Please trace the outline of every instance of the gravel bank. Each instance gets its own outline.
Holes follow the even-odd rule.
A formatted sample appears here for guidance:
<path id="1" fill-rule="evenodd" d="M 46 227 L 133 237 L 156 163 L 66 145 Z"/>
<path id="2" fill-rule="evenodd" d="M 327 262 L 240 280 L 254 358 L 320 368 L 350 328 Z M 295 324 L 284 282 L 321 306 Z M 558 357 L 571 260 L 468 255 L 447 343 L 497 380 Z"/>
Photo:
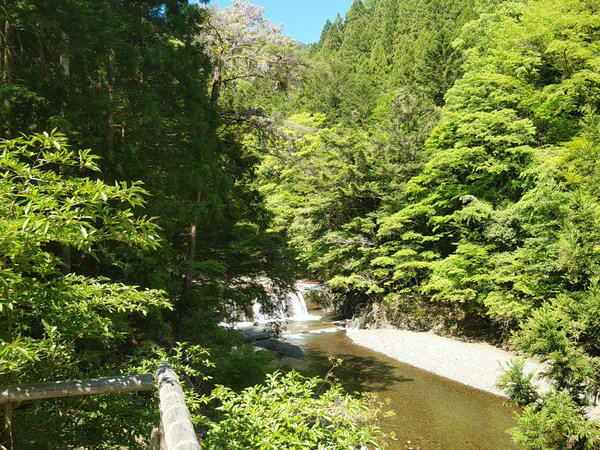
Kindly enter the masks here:
<path id="1" fill-rule="evenodd" d="M 365 330 L 361 329 L 347 329 L 347 336 L 355 343 L 393 358 L 402 362 L 490 393 L 505 396 L 495 386 L 497 379 L 500 374 L 500 364 L 505 365 L 515 354 L 484 343 L 469 343 L 438 336 L 430 333 L 388 329 Z M 539 373 L 542 368 L 541 364 L 529 361 L 526 365 L 526 371 Z"/>

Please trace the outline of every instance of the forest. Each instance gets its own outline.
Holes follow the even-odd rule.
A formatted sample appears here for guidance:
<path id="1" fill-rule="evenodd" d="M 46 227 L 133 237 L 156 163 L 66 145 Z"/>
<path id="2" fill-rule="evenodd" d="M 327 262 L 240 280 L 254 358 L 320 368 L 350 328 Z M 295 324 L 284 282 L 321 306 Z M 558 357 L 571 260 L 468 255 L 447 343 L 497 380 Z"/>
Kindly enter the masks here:
<path id="1" fill-rule="evenodd" d="M 317 44 L 296 43 L 264 17 L 262 9 L 242 0 L 223 10 L 207 1 L 169 0 L 2 0 L 0 10 L 0 386 L 153 372 L 160 361 L 169 361 L 185 381 L 186 399 L 203 448 L 356 448 L 382 445 L 378 402 L 345 392 L 338 382 L 270 371 L 268 352 L 254 352 L 235 331 L 219 326 L 258 300 L 267 312 L 271 307 L 264 279 L 277 291 L 290 290 L 298 278 L 325 282 L 333 292 L 335 308 L 366 326 L 390 325 L 426 331 L 436 324 L 441 334 L 501 344 L 545 363 L 549 391 L 539 392 L 517 359 L 498 381 L 519 411 L 511 439 L 523 448 L 599 448 L 600 421 L 590 413 L 600 397 L 600 3 L 596 0 L 354 0 L 347 13 L 327 22 Z M 148 392 L 24 403 L 14 407 L 12 425 L 3 420 L 0 448 L 147 448 L 151 430 L 159 420 L 156 399 Z"/>

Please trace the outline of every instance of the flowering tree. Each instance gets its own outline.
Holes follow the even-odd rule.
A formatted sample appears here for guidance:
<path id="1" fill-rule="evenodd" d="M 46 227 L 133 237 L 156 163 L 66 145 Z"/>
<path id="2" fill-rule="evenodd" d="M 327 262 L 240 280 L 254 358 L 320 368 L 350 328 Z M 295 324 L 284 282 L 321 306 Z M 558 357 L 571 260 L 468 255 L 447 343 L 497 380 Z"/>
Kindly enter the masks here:
<path id="1" fill-rule="evenodd" d="M 218 101 L 222 88 L 239 80 L 245 79 L 251 81 L 257 78 L 272 81 L 276 90 L 285 89 L 289 82 L 298 78 L 295 72 L 300 64 L 293 51 L 295 43 L 289 36 L 283 35 L 280 27 L 274 25 L 263 16 L 264 9 L 244 1 L 234 1 L 232 6 L 222 10 L 217 6 L 211 7 L 200 39 L 207 47 L 214 66 L 211 100 L 215 105 Z"/>
<path id="2" fill-rule="evenodd" d="M 282 34 L 281 29 L 263 17 L 263 8 L 252 5 L 244 0 L 235 3 L 222 11 L 218 6 L 207 7 L 201 6 L 206 14 L 196 42 L 206 50 L 213 63 L 213 69 L 210 101 L 216 107 L 225 126 L 220 129 L 223 139 L 231 144 L 227 146 L 229 166 L 223 168 L 227 176 L 235 181 L 238 193 L 246 189 L 245 195 L 253 196 L 253 188 L 249 184 L 242 187 L 242 180 L 250 180 L 255 159 L 245 154 L 249 141 L 258 139 L 261 143 L 261 151 L 266 152 L 263 142 L 268 142 L 267 147 L 274 147 L 281 137 L 280 128 L 264 109 L 247 103 L 248 95 L 238 95 L 239 102 L 235 107 L 220 99 L 224 87 L 243 85 L 263 94 L 265 89 L 279 91 L 284 90 L 290 81 L 297 78 L 294 70 L 300 65 L 294 54 L 295 44 L 292 39 Z M 198 216 L 193 214 L 190 226 L 187 260 L 189 268 L 196 258 Z M 187 273 L 184 278 L 184 283 L 180 305 L 187 305 L 191 299 L 192 273 Z M 195 196 L 197 205 L 201 202 L 202 194 L 198 191 Z M 246 212 L 241 209 L 236 212 L 242 217 Z M 265 84 L 253 83 L 260 80 L 270 86 L 266 88 Z M 244 140 L 245 146 L 237 145 Z"/>

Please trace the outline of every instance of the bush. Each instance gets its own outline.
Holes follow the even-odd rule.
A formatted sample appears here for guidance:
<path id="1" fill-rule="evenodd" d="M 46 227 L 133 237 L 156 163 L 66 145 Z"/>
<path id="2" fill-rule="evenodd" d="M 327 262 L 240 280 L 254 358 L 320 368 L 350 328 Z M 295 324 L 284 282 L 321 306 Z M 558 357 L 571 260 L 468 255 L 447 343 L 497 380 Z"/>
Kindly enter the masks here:
<path id="1" fill-rule="evenodd" d="M 289 449 L 324 448 L 352 448 L 369 444 L 377 446 L 378 427 L 367 425 L 374 415 L 366 402 L 346 394 L 341 387 L 334 385 L 321 393 L 324 387 L 324 381 L 318 378 L 305 378 L 293 371 L 286 374 L 277 372 L 269 376 L 264 384 L 246 389 L 238 394 L 228 388 L 220 386 L 213 391 L 212 397 L 220 402 L 213 421 L 207 421 L 208 433 L 202 444 L 205 449 L 240 448 Z"/>

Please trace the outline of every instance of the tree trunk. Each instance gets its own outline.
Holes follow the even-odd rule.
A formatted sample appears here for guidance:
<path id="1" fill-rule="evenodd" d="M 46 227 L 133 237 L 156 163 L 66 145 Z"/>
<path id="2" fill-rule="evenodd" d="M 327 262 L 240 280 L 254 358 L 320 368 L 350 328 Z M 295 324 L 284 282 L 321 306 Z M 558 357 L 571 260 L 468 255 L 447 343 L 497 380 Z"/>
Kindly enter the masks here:
<path id="1" fill-rule="evenodd" d="M 188 252 L 186 258 L 186 263 L 190 264 L 190 263 L 194 262 L 197 242 L 197 233 L 198 219 L 197 215 L 194 215 L 191 222 L 190 229 L 188 247 Z M 189 304 L 192 280 L 192 275 L 187 268 L 184 278 L 183 288 L 180 305 L 185 306 Z M 196 192 L 195 202 L 200 204 L 201 198 L 201 193 L 198 189 Z M 179 313 L 184 313 L 180 309 Z"/>
<path id="2" fill-rule="evenodd" d="M 213 75 L 213 80 L 211 94 L 211 102 L 215 107 L 216 105 L 220 94 L 220 90 L 222 83 L 220 69 L 219 64 L 215 63 Z"/>
<path id="3" fill-rule="evenodd" d="M 9 20 L 5 19 L 3 24 L 2 31 L 2 82 L 5 86 L 9 84 L 11 80 L 10 74 L 13 45 L 12 40 L 12 28 Z M 6 138 L 11 138 L 13 115 L 12 105 L 8 91 L 2 100 L 2 106 L 5 111 L 6 119 L 4 127 L 4 133 Z"/>
<path id="4" fill-rule="evenodd" d="M 62 68 L 63 74 L 66 78 L 70 78 L 70 59 L 68 54 L 65 50 L 69 45 L 69 37 L 64 30 L 61 34 L 62 39 L 65 46 L 65 49 L 62 50 L 60 54 L 60 64 Z"/>
<path id="5" fill-rule="evenodd" d="M 64 47 L 60 54 L 59 59 L 65 81 L 70 78 L 70 61 L 68 53 L 66 51 L 69 46 L 69 39 L 67 34 L 63 31 L 61 34 L 64 46 Z M 71 272 L 72 251 L 70 246 L 63 243 L 61 243 L 61 259 L 64 264 L 64 266 L 62 270 L 63 274 L 67 274 Z M 61 108 L 61 116 L 64 120 L 67 104 L 67 95 L 64 96 Z M 69 84 L 67 80 L 67 90 L 69 86 Z M 61 172 L 63 169 L 61 165 Z"/>
<path id="6" fill-rule="evenodd" d="M 190 264 L 195 260 L 195 256 L 197 236 L 198 217 L 194 215 L 191 222 L 190 227 L 188 247 L 188 252 L 186 258 L 186 263 Z M 192 276 L 188 268 L 184 276 L 183 288 L 180 301 L 180 307 L 179 314 L 183 313 L 186 306 L 189 305 L 192 282 Z M 211 93 L 211 103 L 216 107 L 217 102 L 220 94 L 220 90 L 222 82 L 221 79 L 220 67 L 218 63 L 215 63 L 214 67 L 212 88 Z M 201 199 L 201 191 L 196 191 L 195 203 L 200 203 Z"/>
<path id="7" fill-rule="evenodd" d="M 111 110 L 109 110 L 106 121 L 105 149 L 104 160 L 104 179 L 105 183 L 112 185 L 115 181 L 110 159 L 111 159 L 114 149 L 115 129 L 114 118 Z M 114 101 L 115 77 L 115 53 L 112 49 L 109 54 L 109 67 L 107 83 L 110 108 L 112 106 Z"/>
<path id="8" fill-rule="evenodd" d="M 197 236 L 198 217 L 194 215 L 191 222 L 190 227 L 188 247 L 188 252 L 186 258 L 186 263 L 190 264 L 195 260 L 195 256 Z M 214 65 L 213 81 L 211 95 L 211 103 L 216 106 L 219 96 L 221 84 L 221 77 L 218 63 Z M 183 310 L 185 306 L 189 305 L 192 281 L 192 278 L 188 268 L 184 276 L 183 288 L 180 303 Z M 200 203 L 201 199 L 201 192 L 196 190 L 195 201 L 196 203 Z M 181 314 L 184 311 L 180 310 Z"/>

